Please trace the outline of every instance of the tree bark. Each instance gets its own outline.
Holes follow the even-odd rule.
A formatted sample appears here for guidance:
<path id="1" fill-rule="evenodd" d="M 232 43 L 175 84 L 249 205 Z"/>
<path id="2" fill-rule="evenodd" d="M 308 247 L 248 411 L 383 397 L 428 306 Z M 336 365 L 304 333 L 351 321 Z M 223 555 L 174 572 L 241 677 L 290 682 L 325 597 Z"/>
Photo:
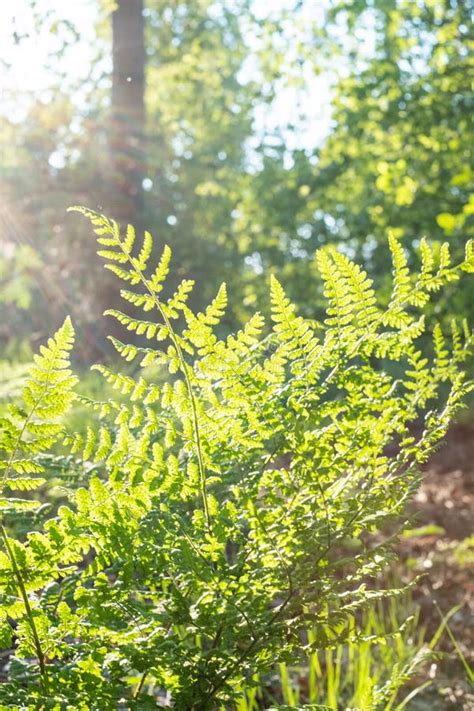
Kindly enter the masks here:
<path id="1" fill-rule="evenodd" d="M 99 209 L 121 225 L 123 233 L 126 224 L 134 224 L 139 235 L 143 227 L 143 192 L 142 181 L 146 174 L 145 155 L 145 62 L 144 19 L 143 12 L 144 0 L 116 0 L 116 8 L 112 14 L 112 79 L 111 102 L 108 124 L 108 150 L 104 196 L 100 201 Z M 100 274 L 96 280 L 95 295 L 99 311 L 109 308 L 118 308 L 120 304 L 120 281 L 108 272 L 104 274 L 99 262 Z M 102 339 L 109 334 L 123 340 L 123 329 L 117 321 L 101 319 L 98 324 L 89 324 L 90 339 L 102 345 Z M 107 355 L 98 347 L 91 352 L 91 358 L 103 360 Z M 106 351 L 114 352 L 108 344 Z"/>
<path id="2" fill-rule="evenodd" d="M 112 190 L 112 216 L 121 223 L 132 223 L 139 226 L 143 205 L 143 193 L 142 182 L 145 175 L 145 151 L 144 144 L 145 122 L 145 62 L 146 58 L 144 32 L 143 0 L 117 0 L 116 9 L 112 15 L 112 57 L 113 63 L 111 109 L 111 127 L 110 146 L 113 171 Z"/>

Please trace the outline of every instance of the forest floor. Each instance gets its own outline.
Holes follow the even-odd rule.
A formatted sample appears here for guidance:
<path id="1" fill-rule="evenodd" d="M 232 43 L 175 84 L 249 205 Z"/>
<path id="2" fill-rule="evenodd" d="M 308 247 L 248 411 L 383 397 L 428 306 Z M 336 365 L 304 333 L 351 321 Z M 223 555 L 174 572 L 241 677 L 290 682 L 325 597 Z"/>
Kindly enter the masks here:
<path id="1" fill-rule="evenodd" d="M 441 613 L 446 614 L 455 607 L 460 607 L 449 619 L 449 625 L 462 652 L 472 665 L 474 649 L 474 424 L 458 424 L 452 428 L 444 445 L 431 459 L 424 468 L 424 479 L 412 505 L 414 517 L 413 527 L 419 534 L 401 539 L 398 548 L 400 559 L 399 573 L 404 581 L 418 575 L 423 575 L 413 594 L 414 600 L 421 608 L 421 620 L 428 628 L 428 640 L 440 624 Z M 432 689 L 407 708 L 419 711 L 438 709 L 474 710 L 474 689 L 469 689 L 463 667 L 448 635 L 444 632 L 438 647 L 447 653 L 447 657 L 432 665 L 429 675 L 433 677 Z"/>

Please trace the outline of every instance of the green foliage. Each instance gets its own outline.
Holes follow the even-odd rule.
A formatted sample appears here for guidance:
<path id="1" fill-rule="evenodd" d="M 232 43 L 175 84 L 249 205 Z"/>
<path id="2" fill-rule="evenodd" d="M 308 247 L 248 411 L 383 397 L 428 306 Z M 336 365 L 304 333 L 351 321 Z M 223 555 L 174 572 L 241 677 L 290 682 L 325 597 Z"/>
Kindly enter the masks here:
<path id="1" fill-rule="evenodd" d="M 73 399 L 72 388 L 77 381 L 69 369 L 69 352 L 72 348 L 74 332 L 70 319 L 66 319 L 63 325 L 34 358 L 34 362 L 21 393 L 21 406 L 13 402 L 8 406 L 6 416 L 0 417 L 0 461 L 1 481 L 0 512 L 2 519 L 7 511 L 15 514 L 36 509 L 41 503 L 31 498 L 21 498 L 11 493 L 32 491 L 45 483 L 41 459 L 63 433 L 63 426 L 59 420 L 64 416 Z M 3 581 L 2 594 L 1 636 L 4 646 L 8 647 L 11 642 L 10 620 L 18 621 L 19 629 L 24 629 L 24 636 L 17 649 L 36 655 L 41 673 L 41 690 L 45 691 L 45 651 L 40 637 L 44 621 L 30 600 L 30 594 L 37 588 L 41 589 L 47 580 L 51 569 L 46 561 L 34 560 L 33 568 L 28 549 L 19 541 L 9 538 L 5 525 L 0 521 L 0 532 L 4 547 L 1 564 Z"/>
<path id="2" fill-rule="evenodd" d="M 469 34 L 473 20 L 465 3 L 457 0 L 447 4 L 433 0 L 420 6 L 415 0 L 398 3 L 376 0 L 372 4 L 363 0 L 350 6 L 345 2 L 335 2 L 330 9 L 325 30 L 329 42 L 336 24 L 346 29 L 339 35 L 355 34 L 366 38 L 355 46 L 352 56 L 340 42 L 341 61 L 345 71 L 340 74 L 334 100 L 335 127 L 319 154 L 319 165 L 310 184 L 312 193 L 304 212 L 321 207 L 320 240 L 346 240 L 374 274 L 388 273 L 389 258 L 385 237 L 388 228 L 396 231 L 409 249 L 409 258 L 413 262 L 421 235 L 428 235 L 439 243 L 447 237 L 456 260 L 460 257 L 466 239 L 473 236 L 473 165 L 470 138 Z M 453 309 L 467 317 L 472 318 L 472 302 L 467 292 L 449 289 L 437 303 L 447 314 Z"/>
<path id="3" fill-rule="evenodd" d="M 6 487 L 12 491 L 31 490 L 44 483 L 44 479 L 35 475 L 41 474 L 44 470 L 38 460 L 50 449 L 63 432 L 63 426 L 60 421 L 68 409 L 73 399 L 72 388 L 77 380 L 69 369 L 69 352 L 72 348 L 74 332 L 70 319 L 66 319 L 63 325 L 34 358 L 34 364 L 29 369 L 29 375 L 21 390 L 21 405 L 11 403 L 7 408 L 6 416 L 0 419 L 1 447 L 2 495 Z M 13 498 L 0 499 L 2 508 L 20 509 L 36 505 L 34 501 L 23 501 Z"/>
<path id="4" fill-rule="evenodd" d="M 0 112 L 0 139 L 2 162 L 1 189 L 5 215 L 0 242 L 0 297 L 13 301 L 7 327 L 0 329 L 0 339 L 9 341 L 14 333 L 47 335 L 62 315 L 61 310 L 72 315 L 79 336 L 75 353 L 89 364 L 101 354 L 104 336 L 100 317 L 105 307 L 118 307 L 113 291 L 98 269 L 86 230 L 64 217 L 63 208 L 70 194 L 80 194 L 86 203 L 115 212 L 122 208 L 110 159 L 125 150 L 125 168 L 130 161 L 126 149 L 110 140 L 114 127 L 110 122 L 110 87 L 93 79 L 96 73 L 110 76 L 112 61 L 111 2 L 94 1 L 78 19 L 76 7 L 65 5 L 47 9 L 31 2 L 39 34 L 51 39 L 47 50 L 52 52 L 41 85 L 32 90 L 22 82 L 9 92 L 5 110 Z M 253 107 L 267 105 L 269 86 L 242 71 L 251 53 L 250 38 L 258 39 L 262 23 L 253 17 L 250 0 L 234 0 L 216 5 L 212 0 L 187 0 L 170 6 L 160 0 L 147 0 L 144 16 L 147 55 L 146 78 L 146 156 L 138 146 L 131 150 L 144 175 L 129 187 L 131 195 L 139 191 L 142 177 L 148 180 L 142 195 L 144 209 L 135 218 L 156 226 L 172 247 L 181 272 L 170 275 L 178 283 L 183 275 L 200 279 L 201 287 L 194 295 L 204 304 L 221 278 L 236 279 L 243 259 L 232 233 L 232 212 L 249 171 L 247 143 L 253 136 Z M 32 45 L 25 31 L 12 55 L 28 56 Z M 22 35 L 22 30 L 7 22 L 5 35 Z M 24 312 L 15 307 L 26 303 L 32 301 L 27 323 Z M 3 259 L 3 251 L 16 246 L 15 258 Z M 71 56 L 77 51 L 84 57 L 83 67 Z M 98 22 L 84 31 L 84 17 Z M 42 99 L 46 86 L 52 92 L 46 103 Z M 126 145 L 134 145 L 134 138 L 127 136 Z M 2 54 L 11 56 L 6 45 Z"/>
<path id="5" fill-rule="evenodd" d="M 390 254 L 385 236 L 390 228 L 403 240 L 411 268 L 415 266 L 420 237 L 427 235 L 436 247 L 447 238 L 457 262 L 466 239 L 473 236 L 474 215 L 471 137 L 470 32 L 473 23 L 468 2 L 372 0 L 334 0 L 315 11 L 310 0 L 269 4 L 240 0 L 184 0 L 170 5 L 159 0 L 147 0 L 145 16 L 146 76 L 146 154 L 136 145 L 129 160 L 140 165 L 140 179 L 127 187 L 131 196 L 140 190 L 141 177 L 147 178 L 137 221 L 156 225 L 163 240 L 171 243 L 178 267 L 167 280 L 176 286 L 183 277 L 196 279 L 201 287 L 192 294 L 193 308 L 201 310 L 223 278 L 233 296 L 223 324 L 229 331 L 247 320 L 256 304 L 265 305 L 266 288 L 260 272 L 274 271 L 303 315 L 320 319 L 323 301 L 314 271 L 313 253 L 323 245 L 338 243 L 377 280 L 385 278 L 385 296 L 390 289 Z M 98 26 L 79 37 L 67 3 L 47 10 L 33 3 L 38 32 L 55 37 L 56 59 L 47 67 L 51 96 L 29 91 L 21 81 L 9 100 L 13 110 L 0 112 L 0 130 L 3 167 L 1 184 L 5 216 L 0 252 L 0 300 L 8 302 L 8 327 L 0 330 L 1 341 L 11 341 L 14 335 L 47 334 L 66 311 L 72 314 L 79 335 L 76 355 L 88 362 L 101 356 L 102 336 L 100 314 L 105 307 L 120 308 L 120 300 L 96 269 L 86 232 L 58 212 L 70 194 L 80 194 L 86 203 L 119 215 L 122 206 L 111 184 L 111 157 L 124 146 L 110 144 L 110 98 L 107 84 L 93 79 L 110 66 L 111 2 L 96 2 Z M 472 300 L 468 291 L 448 286 L 437 301 L 437 309 L 472 318 Z M 63 67 L 79 64 L 63 60 L 71 50 L 91 56 L 90 70 L 63 72 Z M 10 33 L 19 39 L 18 53 L 28 55 L 29 40 L 13 25 Z M 325 136 L 319 114 L 320 107 L 331 119 L 331 131 Z M 133 131 L 123 145 L 135 145 Z"/>
<path id="6" fill-rule="evenodd" d="M 426 327 L 420 313 L 434 292 L 474 268 L 472 246 L 467 246 L 465 259 L 453 266 L 446 247 L 437 256 L 425 243 L 421 272 L 409 271 L 401 244 L 392 236 L 394 286 L 388 307 L 380 306 L 368 274 L 332 248 L 317 255 L 328 305 L 325 323 L 316 325 L 299 316 L 276 278 L 271 283 L 272 330 L 257 313 L 239 332 L 224 339 L 217 332 L 228 301 L 224 286 L 205 310 L 197 313 L 190 306 L 191 281 L 185 279 L 172 294 L 167 287 L 170 252 L 166 247 L 156 270 L 151 267 L 152 240 L 148 232 L 140 242 L 131 226 L 123 233 L 116 222 L 84 208 L 74 208 L 92 221 L 106 267 L 123 282 L 122 296 L 130 313 L 113 309 L 109 315 L 142 339 L 131 344 L 112 337 L 113 348 L 135 369 L 116 372 L 96 366 L 119 397 L 90 403 L 91 415 L 86 432 L 66 435 L 64 443 L 81 467 L 95 472 L 44 525 L 21 542 L 3 532 L 5 552 L 0 559 L 0 582 L 5 648 L 12 619 L 15 623 L 8 682 L 0 686 L 0 702 L 75 709 L 158 708 L 172 699 L 176 708 L 205 710 L 237 700 L 243 683 L 296 655 L 309 619 L 315 632 L 309 647 L 317 651 L 346 640 L 360 640 L 364 630 L 353 626 L 354 613 L 389 592 L 371 590 L 367 582 L 390 560 L 390 541 L 374 535 L 390 522 L 402 520 L 405 504 L 418 484 L 418 466 L 439 442 L 471 386 L 461 371 L 472 341 L 466 326 L 453 324 L 451 341 L 436 327 L 434 355 L 420 351 L 419 340 Z M 26 410 L 14 407 L 3 421 L 6 478 L 36 478 L 41 454 L 62 433 L 58 419 L 70 404 L 72 381 L 66 355 L 73 335 L 68 321 L 38 357 L 23 394 Z M 151 366 L 168 374 L 158 382 L 149 378 Z M 416 438 L 412 425 L 423 422 L 422 434 Z M 387 448 L 396 445 L 397 453 L 390 458 Z"/>
<path id="7" fill-rule="evenodd" d="M 320 146 L 312 136 L 297 150 L 290 150 L 293 140 L 299 141 L 290 128 L 285 135 L 261 148 L 261 167 L 239 196 L 234 227 L 240 243 L 263 270 L 277 269 L 291 297 L 308 316 L 319 317 L 321 302 L 316 280 L 312 279 L 312 254 L 323 245 L 339 243 L 374 277 L 386 279 L 386 293 L 390 288 L 390 254 L 385 236 L 390 228 L 403 240 L 412 269 L 422 235 L 429 236 L 435 247 L 448 238 L 455 260 L 460 259 L 465 241 L 474 236 L 473 159 L 471 140 L 472 89 L 470 83 L 472 36 L 472 12 L 463 0 L 425 2 L 382 0 L 349 2 L 336 0 L 328 4 L 323 19 L 317 19 L 309 1 L 297 3 L 289 25 L 295 28 L 302 19 L 307 35 L 294 41 L 300 63 L 314 68 L 316 74 L 326 70 L 334 85 L 331 100 L 332 128 Z M 472 320 L 472 301 L 468 290 L 447 288 L 437 301 L 437 309 L 448 315 L 453 311 Z M 313 91 L 303 131 L 318 126 L 311 111 L 320 101 L 320 92 L 308 83 L 303 93 L 304 100 Z M 261 279 L 253 279 L 249 268 L 244 282 L 246 297 L 250 300 L 254 292 L 262 295 Z"/>
<path id="8" fill-rule="evenodd" d="M 445 622 L 441 624 L 430 641 L 426 641 L 426 628 L 419 622 L 419 608 L 415 610 L 408 596 L 399 599 L 393 598 L 388 605 L 378 601 L 362 612 L 357 621 L 353 618 L 351 622 L 352 628 L 359 627 L 363 633 L 362 638 L 343 644 L 339 643 L 324 650 L 317 650 L 311 645 L 314 635 L 313 628 L 309 625 L 305 637 L 309 644 L 301 652 L 292 665 L 283 662 L 270 674 L 265 677 L 254 679 L 258 684 L 246 690 L 236 706 L 236 711 L 256 711 L 277 703 L 279 698 L 289 706 L 276 708 L 308 709 L 313 708 L 336 709 L 356 709 L 362 711 L 401 711 L 411 699 L 433 682 L 425 681 L 410 690 L 404 689 L 407 681 L 413 680 L 414 672 L 419 677 L 423 666 L 434 657 L 435 647 L 444 630 Z"/>

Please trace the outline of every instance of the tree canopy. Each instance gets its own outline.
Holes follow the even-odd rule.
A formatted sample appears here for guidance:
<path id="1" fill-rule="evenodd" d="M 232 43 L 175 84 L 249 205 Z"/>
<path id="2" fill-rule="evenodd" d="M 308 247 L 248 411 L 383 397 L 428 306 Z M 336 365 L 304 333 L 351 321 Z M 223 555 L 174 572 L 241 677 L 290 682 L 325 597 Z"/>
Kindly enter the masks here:
<path id="1" fill-rule="evenodd" d="M 88 360 L 107 348 L 96 318 L 111 295 L 92 258 L 92 244 L 83 229 L 66 217 L 65 208 L 75 200 L 121 217 L 129 191 L 139 198 L 125 211 L 123 219 L 153 226 L 160 240 L 172 244 L 178 269 L 177 277 L 198 278 L 210 288 L 199 296 L 204 304 L 223 278 L 239 304 L 225 318 L 228 329 L 245 319 L 262 290 L 259 274 L 264 270 L 284 277 L 289 293 L 308 317 L 319 317 L 322 287 L 313 278 L 315 249 L 331 242 L 364 262 L 368 272 L 383 284 L 391 270 L 386 237 L 391 230 L 413 254 L 423 237 L 448 240 L 456 257 L 473 228 L 472 167 L 468 38 L 471 21 L 465 2 L 379 0 L 348 3 L 337 0 L 314 9 L 308 1 L 284 1 L 265 11 L 257 0 L 146 1 L 132 3 L 142 20 L 122 38 L 117 28 L 120 3 L 97 2 L 90 5 L 92 22 L 86 33 L 55 9 L 33 5 L 35 30 L 57 38 L 47 66 L 48 86 L 35 94 L 19 86 L 12 98 L 22 107 L 18 118 L 8 101 L 0 114 L 3 167 L 0 180 L 3 195 L 0 276 L 0 297 L 15 329 L 15 340 L 36 340 L 57 325 L 68 310 L 77 320 L 83 357 Z M 465 293 L 448 289 L 445 298 L 466 314 L 471 310 Z M 88 61 L 82 70 L 68 71 L 75 53 L 88 47 Z M 116 49 L 129 43 L 134 64 L 127 75 L 127 55 Z M 26 48 L 28 41 L 12 24 L 15 41 Z M 143 112 L 127 113 L 127 102 L 136 108 L 143 93 Z M 11 344 L 14 330 L 3 327 L 0 337 Z M 315 103 L 320 102 L 320 125 L 314 123 Z M 330 125 L 324 125 L 324 111 L 331 113 Z M 144 86 L 137 63 L 143 62 Z M 303 130 L 315 124 L 315 136 Z M 136 48 L 143 41 L 143 58 Z"/>

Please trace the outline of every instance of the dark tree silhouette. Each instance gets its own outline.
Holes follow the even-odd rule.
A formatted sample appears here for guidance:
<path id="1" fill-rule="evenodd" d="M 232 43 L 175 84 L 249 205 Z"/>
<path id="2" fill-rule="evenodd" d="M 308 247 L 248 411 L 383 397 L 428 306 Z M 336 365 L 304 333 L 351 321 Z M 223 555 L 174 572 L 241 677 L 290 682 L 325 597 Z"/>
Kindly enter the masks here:
<path id="1" fill-rule="evenodd" d="M 142 182 L 144 175 L 144 158 L 145 104 L 144 100 L 145 78 L 145 57 L 143 0 L 118 0 L 116 9 L 112 15 L 112 55 L 113 63 L 111 109 L 111 128 L 110 143 L 113 171 L 112 212 L 120 222 L 139 223 L 142 210 Z"/>

